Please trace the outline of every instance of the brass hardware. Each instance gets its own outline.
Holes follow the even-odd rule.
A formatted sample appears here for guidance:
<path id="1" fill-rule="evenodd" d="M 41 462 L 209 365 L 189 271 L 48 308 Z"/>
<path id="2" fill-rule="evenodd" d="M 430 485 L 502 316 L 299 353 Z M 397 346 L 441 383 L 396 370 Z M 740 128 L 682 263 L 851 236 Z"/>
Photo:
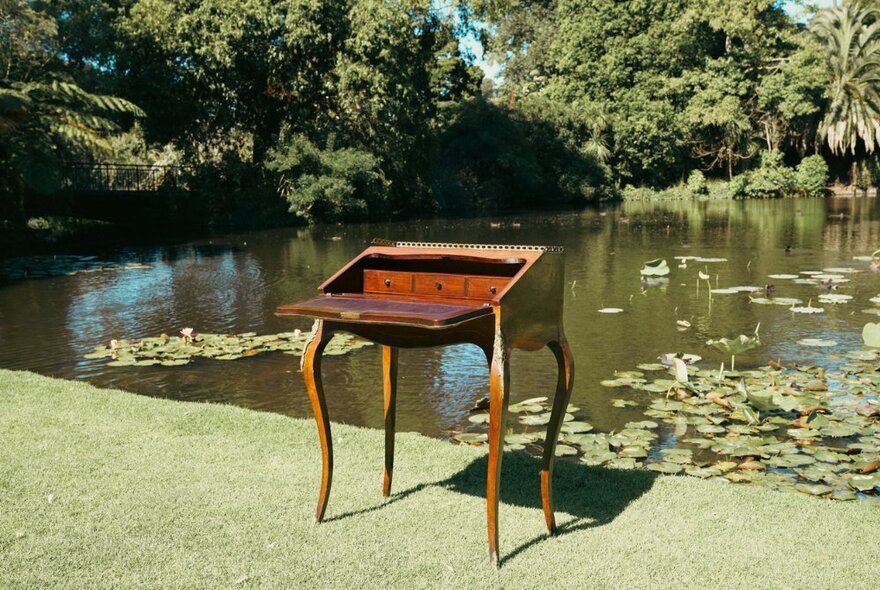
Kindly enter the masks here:
<path id="1" fill-rule="evenodd" d="M 464 249 L 503 250 L 535 251 L 551 253 L 561 253 L 565 250 L 559 246 L 517 245 L 473 244 L 444 243 L 414 242 L 396 241 L 376 238 L 372 242 L 372 246 L 395 247 L 420 248 L 441 248 Z"/>
<path id="2" fill-rule="evenodd" d="M 435 286 L 438 291 L 441 290 L 443 286 L 441 282 L 440 283 L 439 281 L 435 283 Z"/>
<path id="3" fill-rule="evenodd" d="M 386 287 L 390 287 L 392 283 L 391 279 L 386 278 L 384 281 L 384 283 Z"/>
<path id="4" fill-rule="evenodd" d="M 489 289 L 492 294 L 496 294 L 497 290 L 496 286 L 493 285 L 489 287 Z"/>

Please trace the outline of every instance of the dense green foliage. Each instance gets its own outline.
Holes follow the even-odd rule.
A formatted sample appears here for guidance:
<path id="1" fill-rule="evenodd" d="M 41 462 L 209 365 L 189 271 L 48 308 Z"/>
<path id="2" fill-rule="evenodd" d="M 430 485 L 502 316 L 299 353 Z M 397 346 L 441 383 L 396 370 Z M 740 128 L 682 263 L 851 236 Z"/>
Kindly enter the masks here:
<path id="1" fill-rule="evenodd" d="M 579 204 L 614 197 L 624 185 L 659 187 L 694 182 L 693 193 L 705 192 L 694 170 L 710 180 L 751 173 L 747 196 L 818 192 L 813 183 L 803 191 L 778 175 L 814 153 L 828 161 L 831 176 L 873 183 L 873 151 L 880 137 L 880 0 L 851 0 L 816 14 L 809 27 L 790 18 L 777 0 L 453 0 L 246 0 L 0 0 L 0 206 L 4 217 L 21 208 L 22 195 L 36 196 L 58 186 L 62 161 L 87 160 L 191 165 L 193 196 L 175 212 L 198 224 L 228 225 L 385 218 L 429 213 L 466 214 L 512 208 Z M 486 80 L 460 39 L 477 37 L 502 68 L 500 77 Z M 813 180 L 825 175 L 809 164 Z"/>

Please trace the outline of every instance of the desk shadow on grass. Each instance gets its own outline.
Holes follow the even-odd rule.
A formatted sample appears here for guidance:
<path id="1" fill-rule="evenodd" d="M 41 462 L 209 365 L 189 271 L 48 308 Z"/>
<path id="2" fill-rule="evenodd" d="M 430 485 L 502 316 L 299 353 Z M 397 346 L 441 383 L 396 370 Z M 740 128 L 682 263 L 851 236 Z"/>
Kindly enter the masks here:
<path id="1" fill-rule="evenodd" d="M 557 536 L 610 523 L 625 510 L 628 505 L 649 491 L 658 475 L 652 472 L 641 470 L 619 470 L 601 467 L 592 467 L 569 461 L 557 460 L 554 467 L 553 486 L 554 509 L 557 516 Z M 535 509 L 534 518 L 543 523 L 540 483 L 541 459 L 521 451 L 504 453 L 502 466 L 501 503 Z M 442 487 L 454 492 L 485 498 L 488 466 L 488 456 L 484 455 L 445 480 L 423 483 L 390 495 L 384 502 L 360 509 L 346 512 L 325 518 L 323 522 L 332 522 L 377 511 L 430 487 Z M 508 561 L 547 538 L 547 534 L 542 534 L 509 551 L 502 551 L 504 561 Z M 572 519 L 563 522 L 559 517 L 563 514 L 571 515 Z"/>
<path id="2" fill-rule="evenodd" d="M 643 470 L 620 470 L 602 467 L 593 467 L 558 459 L 555 463 L 552 485 L 554 508 L 557 519 L 557 536 L 610 523 L 625 510 L 628 505 L 649 491 L 657 477 L 655 473 Z M 540 486 L 541 459 L 521 451 L 505 453 L 502 464 L 501 503 L 536 509 L 535 519 L 543 520 Z M 452 491 L 485 498 L 488 456 L 482 456 L 445 481 L 439 483 Z M 544 533 L 509 551 L 502 551 L 503 560 L 508 561 L 548 537 Z M 560 523 L 560 516 L 563 512 L 574 518 Z"/>

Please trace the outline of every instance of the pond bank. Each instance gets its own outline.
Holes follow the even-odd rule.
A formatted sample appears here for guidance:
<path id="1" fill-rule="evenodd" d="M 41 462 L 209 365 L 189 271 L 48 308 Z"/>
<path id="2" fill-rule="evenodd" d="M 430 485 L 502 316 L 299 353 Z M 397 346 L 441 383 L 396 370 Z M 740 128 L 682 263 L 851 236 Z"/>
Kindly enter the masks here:
<path id="1" fill-rule="evenodd" d="M 325 524 L 310 524 L 320 470 L 316 434 L 312 421 L 224 406 L 159 400 L 26 373 L 0 370 L 0 515 L 0 586 L 5 587 L 351 587 L 592 587 L 780 587 L 871 588 L 880 574 L 880 563 L 870 555 L 880 540 L 877 507 L 866 503 L 842 503 L 637 471 L 622 471 L 560 462 L 555 479 L 561 535 L 554 539 L 543 538 L 536 460 L 518 452 L 505 454 L 501 519 L 502 571 L 494 574 L 486 561 L 484 519 L 485 452 L 409 434 L 399 434 L 393 497 L 381 499 L 382 432 L 334 424 L 337 470 Z"/>

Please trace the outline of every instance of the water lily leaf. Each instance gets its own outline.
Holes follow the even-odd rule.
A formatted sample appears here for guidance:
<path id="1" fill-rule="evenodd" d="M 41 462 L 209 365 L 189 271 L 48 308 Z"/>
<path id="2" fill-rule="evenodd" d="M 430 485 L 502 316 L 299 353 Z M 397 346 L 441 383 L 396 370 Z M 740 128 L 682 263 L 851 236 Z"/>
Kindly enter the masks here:
<path id="1" fill-rule="evenodd" d="M 571 446 L 563 444 L 557 444 L 554 452 L 555 456 L 572 456 L 577 454 L 577 449 Z"/>
<path id="2" fill-rule="evenodd" d="M 468 417 L 468 421 L 475 424 L 488 424 L 490 420 L 490 415 L 487 413 L 481 413 L 479 414 L 473 414 Z"/>
<path id="3" fill-rule="evenodd" d="M 593 426 L 588 423 L 580 421 L 572 421 L 562 424 L 561 430 L 564 432 L 573 434 L 589 432 L 589 431 L 593 430 Z"/>
<path id="4" fill-rule="evenodd" d="M 600 313 L 607 314 L 618 314 L 623 312 L 624 310 L 621 308 L 608 307 L 607 308 L 603 308 L 596 310 Z"/>
<path id="5" fill-rule="evenodd" d="M 813 347 L 832 347 L 837 345 L 836 341 L 828 339 L 806 338 L 797 341 L 798 345 Z"/>
<path id="6" fill-rule="evenodd" d="M 623 458 L 617 457 L 608 464 L 610 468 L 625 470 L 631 470 L 639 468 L 642 466 L 642 463 L 632 458 Z"/>
<path id="7" fill-rule="evenodd" d="M 721 263 L 729 261 L 727 258 L 713 257 L 697 257 L 693 259 L 698 262 L 705 263 Z"/>
<path id="8" fill-rule="evenodd" d="M 714 288 L 709 291 L 713 294 L 738 294 L 739 292 L 738 290 L 731 288 Z"/>
<path id="9" fill-rule="evenodd" d="M 454 439 L 460 442 L 468 444 L 475 444 L 482 443 L 488 441 L 488 435 L 484 433 L 460 433 L 453 436 Z"/>
<path id="10" fill-rule="evenodd" d="M 544 396 L 538 396 L 540 397 L 535 397 L 520 401 L 519 404 L 526 405 L 533 405 L 546 403 L 548 401 L 548 397 Z"/>
<path id="11" fill-rule="evenodd" d="M 779 280 L 787 280 L 800 278 L 795 274 L 769 274 L 768 278 Z"/>
<path id="12" fill-rule="evenodd" d="M 645 420 L 647 421 L 631 422 L 626 423 L 625 428 L 630 429 L 655 429 L 660 426 L 655 422 Z"/>
<path id="13" fill-rule="evenodd" d="M 599 466 L 616 460 L 617 456 L 615 453 L 608 450 L 596 451 L 586 452 L 580 459 L 581 462 L 591 466 Z"/>
<path id="14" fill-rule="evenodd" d="M 842 423 L 836 423 L 825 426 L 820 429 L 820 435 L 835 438 L 839 438 L 853 436 L 859 433 L 860 429 L 854 425 Z"/>
<path id="15" fill-rule="evenodd" d="M 646 466 L 649 470 L 665 474 L 669 474 L 672 475 L 680 473 L 684 469 L 682 465 L 674 463 L 666 462 L 661 462 L 657 463 L 652 463 Z"/>
<path id="16" fill-rule="evenodd" d="M 796 306 L 789 308 L 793 313 L 814 314 L 823 313 L 825 308 L 814 307 L 809 305 L 807 306 L 798 307 Z"/>
<path id="17" fill-rule="evenodd" d="M 610 399 L 612 406 L 620 408 L 638 406 L 637 402 L 631 400 L 619 399 Z"/>
<path id="18" fill-rule="evenodd" d="M 516 404 L 511 404 L 508 408 L 509 411 L 515 413 L 531 413 L 540 412 L 544 410 L 544 406 L 536 404 L 526 404 L 521 402 Z"/>
<path id="19" fill-rule="evenodd" d="M 658 258 L 650 261 L 645 262 L 639 273 L 643 276 L 665 276 L 669 274 L 670 270 L 666 260 Z"/>
<path id="20" fill-rule="evenodd" d="M 880 348 L 880 323 L 871 323 L 869 322 L 863 327 L 862 336 L 865 345 L 874 348 Z"/>
<path id="21" fill-rule="evenodd" d="M 137 361 L 132 358 L 122 359 L 120 359 L 109 362 L 107 366 L 117 367 L 130 366 L 135 365 Z"/>
<path id="22" fill-rule="evenodd" d="M 828 494 L 832 491 L 832 487 L 822 484 L 795 484 L 795 489 L 800 492 L 815 496 L 820 496 Z"/>
<path id="23" fill-rule="evenodd" d="M 846 480 L 851 487 L 859 491 L 864 492 L 871 491 L 876 487 L 880 487 L 880 473 L 875 473 L 873 474 L 860 474 L 850 475 Z"/>
<path id="24" fill-rule="evenodd" d="M 690 476 L 705 479 L 712 477 L 717 477 L 722 475 L 722 471 L 719 469 L 711 467 L 699 468 L 701 467 L 691 467 L 689 468 L 685 468 L 685 473 Z"/>
<path id="25" fill-rule="evenodd" d="M 643 363 L 636 366 L 642 371 L 659 371 L 666 370 L 667 366 L 660 363 Z M 880 309 L 877 310 L 880 311 Z"/>
<path id="26" fill-rule="evenodd" d="M 792 438 L 800 440 L 805 439 L 812 438 L 816 438 L 820 436 L 820 431 L 809 428 L 792 428 L 787 430 L 787 434 Z"/>
<path id="27" fill-rule="evenodd" d="M 842 294 L 830 293 L 828 294 L 821 294 L 818 299 L 820 303 L 840 304 L 849 302 L 853 297 L 850 295 Z"/>
<path id="28" fill-rule="evenodd" d="M 618 453 L 618 456 L 622 458 L 631 458 L 635 459 L 646 458 L 648 455 L 646 448 L 635 446 L 627 446 L 621 448 Z"/>
<path id="29" fill-rule="evenodd" d="M 545 425 L 549 423 L 550 419 L 549 413 L 545 414 L 537 415 L 528 415 L 519 417 L 519 422 L 524 425 L 535 426 Z"/>

